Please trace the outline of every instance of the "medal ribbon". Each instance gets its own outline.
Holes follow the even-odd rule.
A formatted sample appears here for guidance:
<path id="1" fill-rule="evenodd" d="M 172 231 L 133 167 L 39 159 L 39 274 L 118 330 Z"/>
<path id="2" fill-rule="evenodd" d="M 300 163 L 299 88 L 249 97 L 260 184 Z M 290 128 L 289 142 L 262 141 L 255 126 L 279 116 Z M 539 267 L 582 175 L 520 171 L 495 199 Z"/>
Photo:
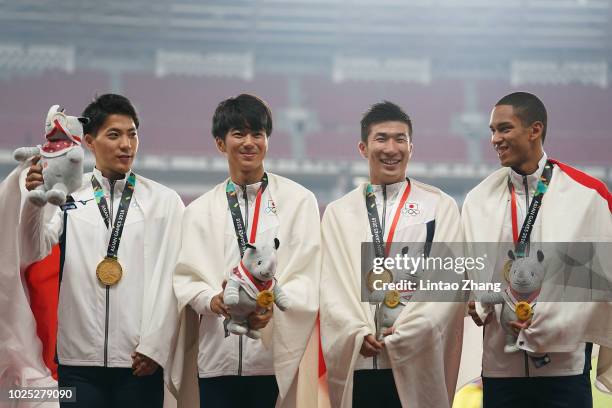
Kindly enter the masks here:
<path id="1" fill-rule="evenodd" d="M 255 242 L 260 210 L 262 196 L 267 186 L 268 182 L 267 174 L 265 172 L 261 180 L 261 185 L 257 193 L 254 212 L 253 221 L 251 229 L 250 240 L 247 241 L 245 223 L 241 213 L 240 206 L 238 202 L 236 188 L 233 182 L 230 180 L 226 187 L 226 195 L 236 235 L 241 257 L 242 259 L 248 243 L 253 243 Z"/>
<path id="2" fill-rule="evenodd" d="M 526 299 L 522 299 L 519 293 L 515 291 L 511 288 L 507 286 L 505 293 L 508 299 L 510 304 L 515 307 L 517 303 L 522 302 L 520 301 L 526 302 L 532 306 L 536 303 L 535 301 L 540 293 L 540 289 L 535 291 Z"/>
<path id="3" fill-rule="evenodd" d="M 510 297 L 515 304 L 519 302 L 520 301 L 524 301 L 530 304 L 536 299 L 539 294 L 541 290 L 541 289 L 535 290 L 532 294 L 531 293 L 527 299 L 522 299 L 522 297 L 520 293 L 511 288 L 508 288 Z"/>
<path id="4" fill-rule="evenodd" d="M 107 257 L 116 259 L 123 229 L 130 205 L 131 200 L 133 196 L 136 180 L 134 173 L 130 173 L 127 179 L 126 184 L 123 190 L 119 206 L 111 234 L 107 251 Z M 107 228 L 109 228 L 111 221 L 111 215 L 104 194 L 102 187 L 96 178 L 92 175 L 91 181 L 94 192 L 94 197 Z"/>
<path id="5" fill-rule="evenodd" d="M 411 189 L 410 181 L 407 179 L 407 184 L 401 197 L 395 213 L 393 219 L 389 232 L 386 243 L 384 243 L 384 232 L 381 226 L 376 205 L 376 200 L 371 183 L 366 188 L 366 204 L 372 237 L 373 239 L 375 253 L 377 257 L 384 258 L 388 256 L 392 244 L 395 231 L 399 220 L 399 216 L 404 205 L 410 193 Z"/>
<path id="6" fill-rule="evenodd" d="M 529 242 L 532 229 L 541 206 L 542 200 L 552 176 L 552 170 L 553 164 L 549 161 L 547 161 L 541 176 L 538 182 L 537 187 L 520 232 L 518 230 L 517 200 L 514 186 L 509 177 L 508 182 L 511 198 L 511 208 L 512 228 L 513 240 L 517 254 L 520 256 L 524 255 L 526 246 Z"/>
<path id="7" fill-rule="evenodd" d="M 259 291 L 267 290 L 271 288 L 273 284 L 274 280 L 271 280 L 266 282 L 262 282 L 256 279 L 245 266 L 241 260 L 239 265 L 238 272 L 242 272 L 243 276 L 245 276 L 255 287 Z"/>
<path id="8" fill-rule="evenodd" d="M 261 292 L 263 291 L 272 289 L 276 281 L 275 279 L 270 280 L 270 281 L 263 284 L 256 280 L 244 266 L 241 262 L 238 266 L 234 267 L 231 273 L 230 280 L 238 281 L 241 286 L 251 298 L 256 299 Z"/>

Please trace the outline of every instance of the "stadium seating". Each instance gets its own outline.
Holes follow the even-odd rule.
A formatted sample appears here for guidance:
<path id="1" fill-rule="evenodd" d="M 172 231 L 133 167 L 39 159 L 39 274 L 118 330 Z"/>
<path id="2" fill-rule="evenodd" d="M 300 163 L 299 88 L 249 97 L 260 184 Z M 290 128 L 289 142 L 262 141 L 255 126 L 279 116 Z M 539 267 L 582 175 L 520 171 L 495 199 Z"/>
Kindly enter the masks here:
<path id="1" fill-rule="evenodd" d="M 463 138 L 452 130 L 453 118 L 464 111 L 465 88 L 460 80 L 438 80 L 426 85 L 385 82 L 353 82 L 334 83 L 330 78 L 320 76 L 306 76 L 300 79 L 301 100 L 304 107 L 314 114 L 314 130 L 306 135 L 306 157 L 311 159 L 358 160 L 357 144 L 360 132 L 359 121 L 364 111 L 373 103 L 388 99 L 404 107 L 413 120 L 415 149 L 413 159 L 424 162 L 464 162 L 468 160 L 468 147 Z M 158 154 L 194 154 L 213 157 L 217 154 L 211 134 L 211 117 L 219 101 L 243 92 L 254 93 L 266 100 L 275 114 L 289 106 L 289 87 L 287 78 L 279 75 L 259 75 L 252 81 L 230 78 L 204 78 L 171 76 L 160 78 L 151 73 L 129 73 L 122 76 L 119 82 L 123 93 L 135 103 L 141 117 L 141 151 Z M 1 79 L 0 116 L 3 130 L 0 136 L 0 148 L 10 149 L 20 145 L 35 144 L 41 141 L 43 116 L 51 104 L 62 103 L 70 113 L 78 113 L 95 95 L 110 91 L 111 81 L 108 75 L 95 71 L 80 71 L 73 74 L 51 72 L 32 77 L 19 76 Z M 612 90 L 580 85 L 552 86 L 521 86 L 539 95 L 547 106 L 550 122 L 545 148 L 549 155 L 574 164 L 591 165 L 609 165 L 608 109 L 612 104 Z M 487 117 L 492 106 L 499 97 L 516 90 L 508 83 L 483 79 L 476 84 L 478 110 Z M 287 130 L 278 127 L 278 115 L 270 146 L 270 158 L 292 158 L 292 144 Z M 496 157 L 490 146 L 488 129 L 483 128 L 481 146 L 483 163 L 496 163 Z"/>

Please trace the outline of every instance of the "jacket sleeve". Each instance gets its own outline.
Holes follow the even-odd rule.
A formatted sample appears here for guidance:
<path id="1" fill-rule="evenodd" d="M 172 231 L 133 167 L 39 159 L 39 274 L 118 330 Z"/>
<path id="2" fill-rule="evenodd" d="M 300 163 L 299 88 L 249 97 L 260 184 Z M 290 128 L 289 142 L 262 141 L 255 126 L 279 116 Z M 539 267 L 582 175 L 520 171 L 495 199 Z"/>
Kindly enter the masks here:
<path id="1" fill-rule="evenodd" d="M 172 192 L 173 196 L 166 199 L 167 205 L 164 213 L 157 216 L 150 222 L 150 228 L 156 228 L 149 231 L 148 236 L 155 232 L 155 238 L 147 237 L 145 243 L 145 256 L 151 260 L 145 261 L 150 274 L 145 291 L 145 298 L 140 342 L 136 349 L 136 351 L 151 358 L 164 368 L 168 367 L 169 357 L 172 356 L 178 332 L 179 317 L 176 298 L 173 291 L 172 280 L 174 268 L 180 247 L 181 222 L 184 209 L 184 205 L 176 193 Z"/>
<path id="2" fill-rule="evenodd" d="M 63 229 L 63 214 L 60 209 L 48 204 L 44 207 L 38 207 L 26 199 L 22 208 L 18 234 L 20 243 L 21 253 L 21 265 L 26 266 L 34 262 L 45 258 L 51 251 L 53 246 L 57 244 L 61 233 Z M 50 219 L 46 222 L 46 218 L 50 215 Z"/>
<path id="3" fill-rule="evenodd" d="M 209 280 L 205 279 L 201 269 L 210 266 L 207 260 L 214 259 L 213 249 L 209 248 L 206 239 L 210 234 L 203 225 L 202 218 L 214 216 L 208 212 L 200 213 L 201 208 L 195 209 L 191 206 L 186 209 L 180 238 L 181 246 L 174 272 L 173 280 L 174 290 L 178 300 L 178 307 L 181 311 L 187 304 L 197 313 L 201 315 L 211 315 L 210 302 L 213 296 L 222 290 L 220 281 L 218 287 Z"/>

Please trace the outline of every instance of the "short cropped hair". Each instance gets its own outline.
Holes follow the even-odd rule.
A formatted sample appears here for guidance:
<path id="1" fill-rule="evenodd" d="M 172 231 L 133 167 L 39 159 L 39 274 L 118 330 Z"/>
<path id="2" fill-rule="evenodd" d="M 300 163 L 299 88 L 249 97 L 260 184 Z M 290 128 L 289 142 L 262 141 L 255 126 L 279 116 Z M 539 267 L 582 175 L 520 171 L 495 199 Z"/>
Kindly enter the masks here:
<path id="1" fill-rule="evenodd" d="M 242 94 L 222 101 L 217 107 L 214 113 L 212 123 L 212 132 L 214 139 L 219 138 L 224 140 L 228 132 L 233 129 L 259 131 L 263 129 L 268 137 L 271 135 L 273 127 L 271 110 L 265 102 L 256 96 L 248 94 Z"/>
<path id="2" fill-rule="evenodd" d="M 362 142 L 367 143 L 367 139 L 371 129 L 371 126 L 379 123 L 391 121 L 397 121 L 407 123 L 410 141 L 412 141 L 412 122 L 409 116 L 397 105 L 388 101 L 382 101 L 384 102 L 377 103 L 371 106 L 364 114 L 361 120 L 361 138 Z"/>
<path id="3" fill-rule="evenodd" d="M 508 105 L 513 107 L 513 113 L 520 119 L 523 126 L 527 127 L 538 121 L 543 124 L 542 141 L 544 143 L 547 127 L 547 111 L 542 101 L 538 97 L 533 94 L 525 92 L 515 92 L 505 96 L 498 101 L 495 106 Z"/>
<path id="4" fill-rule="evenodd" d="M 131 118 L 138 129 L 139 125 L 139 119 L 135 108 L 128 98 L 117 94 L 103 94 L 95 98 L 83 111 L 82 116 L 88 118 L 89 122 L 83 125 L 84 134 L 90 134 L 94 138 L 108 116 L 115 114 L 124 115 Z"/>

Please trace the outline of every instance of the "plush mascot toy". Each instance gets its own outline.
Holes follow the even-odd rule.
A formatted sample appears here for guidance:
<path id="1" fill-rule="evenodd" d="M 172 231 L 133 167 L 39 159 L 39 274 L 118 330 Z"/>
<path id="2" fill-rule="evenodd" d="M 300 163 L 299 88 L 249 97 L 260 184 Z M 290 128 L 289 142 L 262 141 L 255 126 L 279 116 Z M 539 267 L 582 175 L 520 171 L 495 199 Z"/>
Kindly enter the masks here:
<path id="1" fill-rule="evenodd" d="M 513 353 L 520 350 L 516 344 L 517 340 L 517 335 L 510 324 L 511 321 L 525 322 L 532 317 L 545 273 L 543 265 L 544 255 L 542 251 L 537 250 L 537 257 L 518 257 L 510 250 L 507 254 L 512 262 L 508 276 L 509 286 L 502 293 L 487 293 L 479 296 L 479 301 L 485 305 L 502 304 L 500 323 L 506 333 L 506 343 L 503 350 L 507 353 Z M 540 359 L 540 355 L 531 355 L 531 357 Z"/>
<path id="2" fill-rule="evenodd" d="M 41 156 L 42 171 L 44 184 L 29 192 L 26 198 L 36 205 L 43 206 L 48 202 L 55 205 L 60 205 L 64 203 L 67 195 L 81 187 L 82 182 L 84 153 L 81 144 L 83 133 L 83 124 L 87 123 L 89 119 L 65 115 L 64 109 L 57 105 L 53 105 L 48 112 L 45 124 L 45 133 L 47 141 L 44 145 L 40 145 L 33 147 L 21 147 L 14 151 L 14 158 L 18 161 L 24 161 L 34 156 Z"/>
<path id="3" fill-rule="evenodd" d="M 387 330 L 393 328 L 396 320 L 412 296 L 412 291 L 386 290 L 388 291 L 378 291 L 371 296 L 378 304 L 376 314 L 377 332 L 376 336 L 377 340 L 382 341 Z M 413 281 L 416 285 L 421 274 L 415 270 L 412 271 L 404 269 L 404 270 L 395 271 L 395 275 L 394 282 L 399 283 L 403 281 Z M 409 252 L 408 246 L 402 248 L 402 256 L 407 256 Z"/>
<path id="4" fill-rule="evenodd" d="M 275 275 L 277 262 L 276 251 L 279 246 L 279 242 L 276 238 L 273 243 L 252 245 L 248 244 L 241 261 L 239 265 L 233 269 L 232 274 L 225 287 L 223 297 L 224 303 L 230 308 L 230 319 L 227 326 L 229 332 L 240 335 L 244 334 L 254 339 L 261 339 L 261 331 L 249 328 L 248 323 L 248 315 L 255 311 L 264 311 L 276 304 L 281 311 L 287 310 L 290 306 L 290 300 L 276 282 Z"/>
<path id="5" fill-rule="evenodd" d="M 377 332 L 377 340 L 382 341 L 385 335 L 385 331 L 386 331 L 394 326 L 395 322 L 406 304 L 402 302 L 400 291 L 394 290 L 385 292 L 384 300 L 380 305 L 377 311 L 377 323 L 378 327 Z"/>

